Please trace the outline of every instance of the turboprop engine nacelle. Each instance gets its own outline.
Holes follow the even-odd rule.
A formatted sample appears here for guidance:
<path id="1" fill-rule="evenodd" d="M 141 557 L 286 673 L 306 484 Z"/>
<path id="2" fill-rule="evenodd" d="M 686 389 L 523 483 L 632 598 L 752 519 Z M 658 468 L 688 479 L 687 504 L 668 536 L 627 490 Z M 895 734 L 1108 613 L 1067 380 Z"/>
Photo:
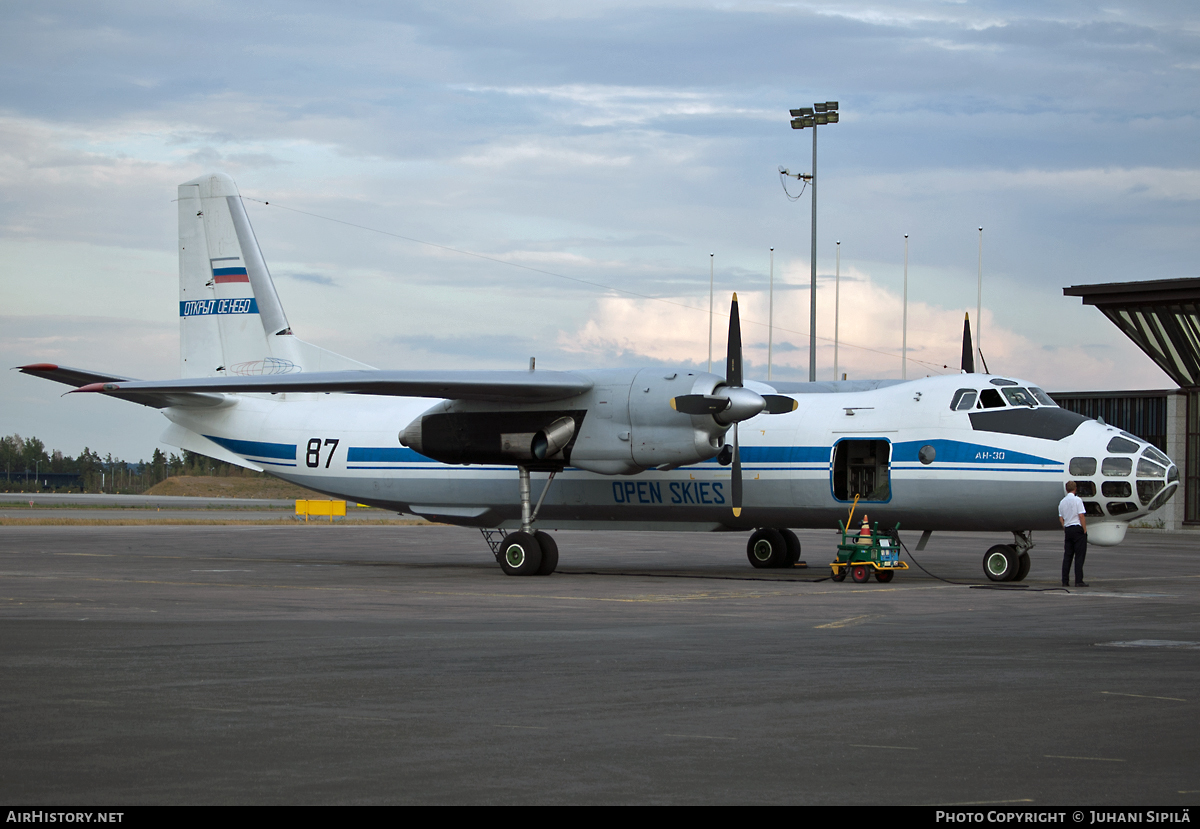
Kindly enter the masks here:
<path id="1" fill-rule="evenodd" d="M 436 461 L 458 464 L 521 464 L 533 469 L 561 469 L 568 465 L 603 474 L 634 474 L 652 468 L 666 469 L 707 460 L 719 454 L 728 426 L 707 415 L 685 416 L 671 408 L 671 399 L 681 394 L 711 394 L 722 381 L 717 375 L 659 369 L 637 371 L 621 370 L 587 373 L 596 382 L 591 391 L 570 400 L 520 407 L 474 401 L 446 401 L 428 410 L 400 433 L 400 443 Z"/>

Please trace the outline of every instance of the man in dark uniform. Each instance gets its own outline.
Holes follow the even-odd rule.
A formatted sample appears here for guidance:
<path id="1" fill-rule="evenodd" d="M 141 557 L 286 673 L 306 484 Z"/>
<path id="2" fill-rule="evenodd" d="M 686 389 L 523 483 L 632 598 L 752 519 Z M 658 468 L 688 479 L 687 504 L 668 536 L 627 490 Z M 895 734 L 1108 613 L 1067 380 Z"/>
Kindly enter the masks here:
<path id="1" fill-rule="evenodd" d="M 1087 544 L 1085 507 L 1081 499 L 1075 494 L 1077 487 L 1075 481 L 1067 481 L 1066 486 L 1066 494 L 1060 503 L 1058 508 L 1060 521 L 1065 533 L 1062 573 L 1062 586 L 1068 586 L 1068 580 L 1073 560 L 1075 575 L 1075 587 L 1089 586 L 1083 580 L 1083 568 Z"/>

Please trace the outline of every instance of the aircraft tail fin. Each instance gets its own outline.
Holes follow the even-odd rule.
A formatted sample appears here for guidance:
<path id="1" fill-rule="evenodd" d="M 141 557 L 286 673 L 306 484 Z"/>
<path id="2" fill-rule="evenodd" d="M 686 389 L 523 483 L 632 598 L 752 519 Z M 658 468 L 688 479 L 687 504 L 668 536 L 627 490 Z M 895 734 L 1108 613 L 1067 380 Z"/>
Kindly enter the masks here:
<path id="1" fill-rule="evenodd" d="M 302 371 L 322 371 L 371 368 L 366 365 L 297 339 L 293 334 L 234 181 L 227 175 L 213 172 L 178 186 L 180 286 L 181 377 L 285 374 Z"/>

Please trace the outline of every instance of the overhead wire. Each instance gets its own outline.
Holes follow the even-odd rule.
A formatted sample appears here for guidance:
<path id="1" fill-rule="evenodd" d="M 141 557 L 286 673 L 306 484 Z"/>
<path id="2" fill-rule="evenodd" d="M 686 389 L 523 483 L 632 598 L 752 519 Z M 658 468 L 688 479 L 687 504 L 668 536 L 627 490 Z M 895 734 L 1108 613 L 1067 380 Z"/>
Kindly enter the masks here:
<path id="1" fill-rule="evenodd" d="M 295 213 L 394 238 L 425 246 L 582 284 L 651 301 L 659 302 L 691 311 L 709 313 L 706 309 L 594 281 L 567 275 L 489 255 L 424 240 L 409 236 L 287 206 L 267 200 L 254 198 L 242 195 L 243 199 Z M 839 340 L 839 345 L 892 358 L 899 356 L 892 353 Z M 949 366 L 909 357 L 909 361 L 919 363 L 936 372 Z M 775 330 L 808 338 L 808 333 L 775 325 Z M 763 327 L 768 324 L 749 319 L 742 319 L 747 323 Z M 831 338 L 816 335 L 816 339 L 826 342 L 834 342 Z M 713 311 L 714 315 L 728 318 L 729 314 Z"/>

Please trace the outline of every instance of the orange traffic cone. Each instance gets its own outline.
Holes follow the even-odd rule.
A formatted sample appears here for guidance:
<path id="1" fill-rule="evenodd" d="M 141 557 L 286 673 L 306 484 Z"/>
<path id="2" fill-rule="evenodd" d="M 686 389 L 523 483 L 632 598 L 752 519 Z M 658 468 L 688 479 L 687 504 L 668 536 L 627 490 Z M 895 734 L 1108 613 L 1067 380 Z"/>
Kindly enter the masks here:
<path id="1" fill-rule="evenodd" d="M 872 543 L 872 533 L 870 528 L 868 516 L 864 514 L 857 541 L 858 544 L 869 545 Z"/>

